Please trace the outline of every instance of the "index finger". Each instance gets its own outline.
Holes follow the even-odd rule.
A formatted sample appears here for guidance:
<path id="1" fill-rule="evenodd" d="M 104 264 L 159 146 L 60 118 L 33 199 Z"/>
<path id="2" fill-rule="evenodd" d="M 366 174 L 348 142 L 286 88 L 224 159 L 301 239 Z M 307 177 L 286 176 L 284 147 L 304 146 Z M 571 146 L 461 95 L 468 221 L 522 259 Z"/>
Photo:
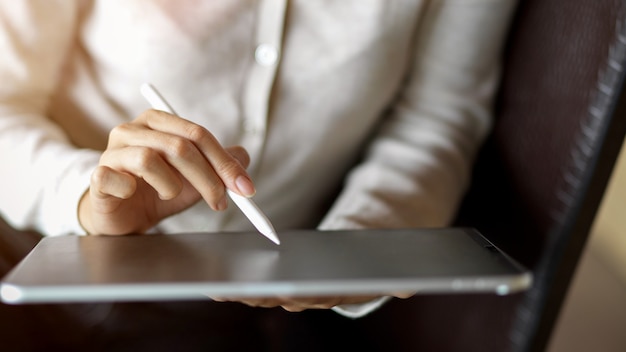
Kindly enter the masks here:
<path id="1" fill-rule="evenodd" d="M 234 156 L 220 144 L 218 140 L 205 128 L 181 117 L 157 110 L 148 110 L 139 116 L 135 122 L 145 125 L 151 129 L 172 134 L 191 141 L 201 153 L 211 166 L 227 188 L 237 192 L 244 196 L 249 197 L 255 195 L 255 188 L 246 170 Z"/>
<path id="2" fill-rule="evenodd" d="M 217 174 L 223 181 L 227 188 L 237 191 L 244 196 L 252 196 L 255 192 L 254 186 L 245 169 L 236 167 L 233 170 L 235 174 L 234 177 L 230 177 L 228 170 L 232 167 L 232 156 L 226 153 L 214 136 L 205 129 L 201 128 L 203 131 L 196 132 L 194 127 L 193 135 L 201 138 L 208 133 L 208 138 L 214 142 L 214 144 L 220 147 L 222 153 L 218 154 L 214 160 L 201 149 L 201 151 L 213 166 Z M 181 118 L 178 115 L 156 88 L 151 83 L 144 83 L 140 88 L 141 93 L 144 97 L 151 105 L 153 109 L 163 111 L 179 118 L 181 121 L 191 123 L 191 122 Z M 219 168 L 220 165 L 229 165 L 226 169 Z M 190 132 L 181 134 L 185 138 Z M 192 141 L 196 142 L 196 139 L 190 138 Z M 218 162 L 217 166 L 213 163 Z"/>

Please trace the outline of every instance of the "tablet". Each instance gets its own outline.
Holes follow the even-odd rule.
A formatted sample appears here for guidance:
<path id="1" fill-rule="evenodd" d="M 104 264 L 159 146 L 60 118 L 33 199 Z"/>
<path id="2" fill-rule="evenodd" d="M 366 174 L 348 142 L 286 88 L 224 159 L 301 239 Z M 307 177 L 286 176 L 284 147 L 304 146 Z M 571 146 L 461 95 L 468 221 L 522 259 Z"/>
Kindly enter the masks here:
<path id="1" fill-rule="evenodd" d="M 395 292 L 436 293 L 456 293 L 489 292 L 502 295 L 525 290 L 531 286 L 532 274 L 472 228 L 442 228 L 436 229 L 355 230 L 345 231 L 292 230 L 278 232 L 282 243 L 277 246 L 256 232 L 193 233 L 116 236 L 64 236 L 43 238 L 23 260 L 2 279 L 0 295 L 3 302 L 12 304 L 29 303 L 179 300 L 208 299 L 208 297 L 295 296 L 387 294 Z"/>

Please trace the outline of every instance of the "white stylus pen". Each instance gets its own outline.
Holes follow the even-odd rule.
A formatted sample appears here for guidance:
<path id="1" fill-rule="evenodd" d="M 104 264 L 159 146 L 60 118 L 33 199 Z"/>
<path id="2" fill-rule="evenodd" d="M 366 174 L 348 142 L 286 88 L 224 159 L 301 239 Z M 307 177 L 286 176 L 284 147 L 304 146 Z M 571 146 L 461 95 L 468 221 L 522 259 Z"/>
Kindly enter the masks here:
<path id="1" fill-rule="evenodd" d="M 252 200 L 236 193 L 226 188 L 227 193 L 233 202 L 234 202 L 257 229 L 261 233 L 276 244 L 280 244 L 280 241 L 270 221 Z M 173 115 L 177 115 L 170 105 L 165 100 L 157 90 L 151 84 L 145 83 L 140 88 L 141 93 L 154 109 L 164 111 Z"/>

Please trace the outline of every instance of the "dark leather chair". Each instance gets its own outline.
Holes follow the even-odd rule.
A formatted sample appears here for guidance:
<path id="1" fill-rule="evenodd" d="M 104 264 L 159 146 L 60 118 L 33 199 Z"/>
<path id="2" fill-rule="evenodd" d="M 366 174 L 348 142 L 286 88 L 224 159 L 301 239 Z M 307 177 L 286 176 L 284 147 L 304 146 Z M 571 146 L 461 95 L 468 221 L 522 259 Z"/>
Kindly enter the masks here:
<path id="1" fill-rule="evenodd" d="M 413 302 L 397 302 L 395 320 L 406 331 L 405 343 L 397 343 L 398 350 L 427 351 L 543 351 L 546 347 L 618 154 L 626 131 L 626 96 L 623 85 L 626 72 L 626 5 L 623 1 L 549 0 L 521 0 L 508 38 L 503 79 L 497 103 L 497 122 L 492 136 L 483 148 L 476 165 L 473 184 L 459 213 L 457 224 L 476 227 L 492 241 L 534 272 L 534 287 L 526 293 L 507 297 L 477 296 L 416 297 Z M 409 316 L 404 322 L 399 315 Z"/>
<path id="2" fill-rule="evenodd" d="M 626 4 L 617 0 L 592 1 L 584 0 L 521 0 L 508 40 L 503 78 L 497 102 L 497 120 L 493 134 L 480 153 L 475 170 L 473 184 L 458 214 L 457 225 L 476 227 L 496 244 L 533 271 L 535 278 L 534 286 L 527 292 L 505 296 L 482 294 L 458 295 L 419 295 L 406 300 L 393 300 L 377 311 L 362 319 L 351 320 L 328 311 L 308 311 L 292 315 L 279 309 L 266 310 L 254 315 L 254 320 L 265 332 L 269 350 L 307 350 L 418 351 L 543 351 L 546 347 L 602 197 L 626 131 L 626 99 L 623 87 L 626 70 Z M 18 254 L 2 252 L 4 244 L 0 242 L 3 270 L 15 264 L 38 240 L 31 232 L 25 237 L 0 223 L 0 230 L 13 248 L 19 243 Z M 0 314 L 16 317 L 10 327 L 28 329 L 28 323 L 20 319 L 19 307 L 0 306 Z M 182 341 L 178 350 L 194 350 Z"/>
<path id="3" fill-rule="evenodd" d="M 626 93 L 623 88 L 626 69 L 626 5 L 623 1 L 545 0 L 522 0 L 509 38 L 504 77 L 498 102 L 498 120 L 493 136 L 485 147 L 476 167 L 475 182 L 460 213 L 459 222 L 477 227 L 495 243 L 533 270 L 535 277 L 534 287 L 507 308 L 507 324 L 500 327 L 490 324 L 484 327 L 483 336 L 493 338 L 488 328 L 497 329 L 500 351 L 543 351 L 547 345 L 566 293 L 584 247 L 592 224 L 623 141 L 626 129 Z M 471 350 L 487 351 L 476 344 Z"/>

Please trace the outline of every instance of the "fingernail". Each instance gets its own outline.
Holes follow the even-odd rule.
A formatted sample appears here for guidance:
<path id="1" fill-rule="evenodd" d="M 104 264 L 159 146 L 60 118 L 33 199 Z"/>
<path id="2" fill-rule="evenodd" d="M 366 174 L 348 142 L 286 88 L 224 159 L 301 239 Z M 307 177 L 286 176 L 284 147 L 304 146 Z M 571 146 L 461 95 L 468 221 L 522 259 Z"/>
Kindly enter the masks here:
<path id="1" fill-rule="evenodd" d="M 252 184 L 251 180 L 244 176 L 238 176 L 235 181 L 235 185 L 236 184 L 238 189 L 241 194 L 247 197 L 253 197 L 256 192 L 256 191 L 253 184 Z"/>

